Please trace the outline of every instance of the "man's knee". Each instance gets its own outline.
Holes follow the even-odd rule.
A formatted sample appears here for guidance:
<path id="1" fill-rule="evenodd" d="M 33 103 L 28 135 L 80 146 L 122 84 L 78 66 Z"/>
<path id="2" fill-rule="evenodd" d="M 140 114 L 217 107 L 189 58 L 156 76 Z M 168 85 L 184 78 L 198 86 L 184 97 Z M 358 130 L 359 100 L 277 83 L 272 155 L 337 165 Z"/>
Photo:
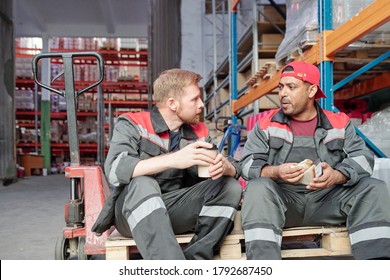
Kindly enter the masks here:
<path id="1" fill-rule="evenodd" d="M 147 176 L 140 176 L 132 179 L 128 186 L 127 185 L 128 192 L 140 192 L 145 195 L 148 195 L 154 193 L 160 193 L 160 187 L 157 181 L 153 177 Z"/>
<path id="2" fill-rule="evenodd" d="M 375 178 L 369 177 L 367 178 L 363 178 L 359 183 L 359 185 L 363 191 L 369 192 L 370 194 L 379 198 L 381 197 L 385 197 L 389 196 L 389 191 L 386 182 L 383 181 Z"/>
<path id="3" fill-rule="evenodd" d="M 366 184 L 365 190 L 366 190 L 369 196 L 372 201 L 376 201 L 377 204 L 387 205 L 388 209 L 390 206 L 388 206 L 388 203 L 390 195 L 386 182 L 383 181 L 378 179 L 372 178 L 368 178 L 364 180 Z"/>
<path id="4" fill-rule="evenodd" d="M 259 178 L 257 178 L 249 181 L 245 189 L 245 194 L 250 196 L 263 197 L 269 193 L 271 192 L 274 187 L 274 183 L 271 179 L 263 177 Z"/>
<path id="5" fill-rule="evenodd" d="M 158 182 L 154 178 L 146 176 L 139 176 L 141 177 L 136 177 L 132 179 L 130 183 L 126 186 L 120 195 L 118 199 L 118 203 L 120 203 L 116 206 L 128 210 L 133 208 L 146 198 L 148 197 L 161 196 L 160 188 Z"/>
<path id="6" fill-rule="evenodd" d="M 135 177 L 131 180 L 130 184 L 135 186 L 142 185 L 149 185 L 153 186 L 154 185 L 158 185 L 158 183 L 156 179 L 150 176 L 137 176 L 139 177 Z"/>
<path id="7" fill-rule="evenodd" d="M 228 191 L 229 195 L 233 196 L 231 197 L 234 198 L 241 198 L 242 194 L 242 188 L 239 182 L 235 179 L 231 177 L 224 177 L 224 179 L 226 183 L 226 188 Z"/>

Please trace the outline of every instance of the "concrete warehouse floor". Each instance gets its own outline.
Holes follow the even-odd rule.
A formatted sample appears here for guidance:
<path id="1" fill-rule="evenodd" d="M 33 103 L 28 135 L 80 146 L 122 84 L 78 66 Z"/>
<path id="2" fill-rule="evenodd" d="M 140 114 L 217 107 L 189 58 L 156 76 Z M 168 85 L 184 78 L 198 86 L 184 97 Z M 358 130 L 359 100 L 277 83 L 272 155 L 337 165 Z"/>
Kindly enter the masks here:
<path id="1" fill-rule="evenodd" d="M 56 240 L 62 233 L 62 229 L 65 224 L 64 217 L 64 205 L 69 196 L 69 180 L 62 174 L 57 175 L 41 176 L 32 176 L 23 178 L 12 184 L 5 187 L 1 184 L 0 189 L 0 260 L 54 260 L 54 252 Z"/>

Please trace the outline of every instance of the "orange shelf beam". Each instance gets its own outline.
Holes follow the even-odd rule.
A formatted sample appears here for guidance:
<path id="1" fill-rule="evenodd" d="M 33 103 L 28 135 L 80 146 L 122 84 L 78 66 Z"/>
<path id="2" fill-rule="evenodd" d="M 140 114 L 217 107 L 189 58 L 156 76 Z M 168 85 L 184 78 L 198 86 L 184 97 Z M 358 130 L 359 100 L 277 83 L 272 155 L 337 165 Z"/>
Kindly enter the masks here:
<path id="1" fill-rule="evenodd" d="M 360 97 L 373 92 L 382 90 L 390 87 L 390 71 L 383 74 L 356 84 L 349 88 L 337 91 L 334 94 L 334 100 L 345 100 L 357 97 Z"/>
<path id="2" fill-rule="evenodd" d="M 281 73 L 277 72 L 271 78 L 267 80 L 261 81 L 261 83 L 258 87 L 249 89 L 249 92 L 237 100 L 233 101 L 232 106 L 232 110 L 235 115 L 241 108 L 242 108 L 275 89 L 278 86 L 280 74 Z"/>
<path id="3" fill-rule="evenodd" d="M 237 7 L 240 2 L 240 0 L 232 0 L 230 1 L 231 7 L 231 11 L 233 12 L 237 12 Z"/>

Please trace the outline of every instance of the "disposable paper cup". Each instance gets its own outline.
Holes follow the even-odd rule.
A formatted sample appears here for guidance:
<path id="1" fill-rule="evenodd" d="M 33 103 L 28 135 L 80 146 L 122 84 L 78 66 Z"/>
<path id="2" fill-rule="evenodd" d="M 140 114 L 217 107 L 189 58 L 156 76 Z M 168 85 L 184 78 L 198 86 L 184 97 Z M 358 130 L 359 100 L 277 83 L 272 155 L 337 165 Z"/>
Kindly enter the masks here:
<path id="1" fill-rule="evenodd" d="M 209 169 L 209 165 L 198 165 L 198 176 L 204 178 L 209 178 L 210 176 L 208 169 Z M 215 159 L 218 153 L 218 149 L 214 148 L 210 148 L 212 149 L 204 149 L 208 154 L 210 158 Z"/>

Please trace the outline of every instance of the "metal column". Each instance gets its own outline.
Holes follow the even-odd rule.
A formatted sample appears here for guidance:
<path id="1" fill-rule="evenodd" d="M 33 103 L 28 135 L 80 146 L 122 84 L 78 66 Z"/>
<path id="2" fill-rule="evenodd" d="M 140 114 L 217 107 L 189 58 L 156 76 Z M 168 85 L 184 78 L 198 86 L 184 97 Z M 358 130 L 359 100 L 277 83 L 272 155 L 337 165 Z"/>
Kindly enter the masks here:
<path id="1" fill-rule="evenodd" d="M 50 98 L 51 94 L 47 89 L 41 88 L 41 108 L 40 131 L 40 135 L 41 153 L 44 157 L 44 166 L 48 171 L 50 175 L 51 168 L 51 143 L 50 136 L 51 118 L 50 111 L 51 113 L 50 104 Z M 48 85 L 50 84 L 50 60 L 44 60 L 41 64 L 41 75 L 42 82 Z M 42 52 L 49 52 L 50 48 L 49 45 L 49 38 L 46 36 L 42 36 Z"/>
<path id="2" fill-rule="evenodd" d="M 238 0 L 231 0 L 230 3 L 230 54 L 230 60 L 229 58 L 230 64 L 230 84 L 231 98 L 230 102 L 231 106 L 235 100 L 237 100 L 238 93 L 237 86 L 237 6 L 240 1 Z M 231 120 L 233 126 L 237 125 L 237 116 L 231 110 Z M 236 136 L 237 130 L 236 132 L 234 127 L 232 133 L 230 141 L 233 143 L 235 142 L 237 135 Z M 233 144 L 229 146 L 233 149 Z M 233 153 L 229 150 L 229 154 Z"/>
<path id="3" fill-rule="evenodd" d="M 333 110 L 334 106 L 334 96 L 332 88 L 333 84 L 333 62 L 329 61 L 323 61 L 324 56 L 325 52 L 325 46 L 324 41 L 322 37 L 325 30 L 332 30 L 333 26 L 332 9 L 332 0 L 324 0 L 322 1 L 318 1 L 318 17 L 319 27 L 318 31 L 321 37 L 320 40 L 320 59 L 319 68 L 321 76 L 321 81 L 320 85 L 325 94 L 326 94 L 327 98 L 320 100 L 320 104 L 322 108 L 329 110 Z"/>

